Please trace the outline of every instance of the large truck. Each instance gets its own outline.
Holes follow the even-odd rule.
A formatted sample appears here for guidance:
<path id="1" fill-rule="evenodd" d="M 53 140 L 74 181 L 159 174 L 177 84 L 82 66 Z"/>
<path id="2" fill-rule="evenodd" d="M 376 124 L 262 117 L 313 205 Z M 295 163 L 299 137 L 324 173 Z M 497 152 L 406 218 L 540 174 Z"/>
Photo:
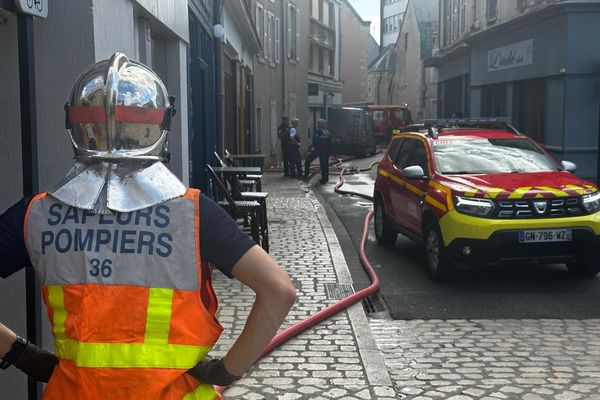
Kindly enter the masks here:
<path id="1" fill-rule="evenodd" d="M 372 114 L 372 112 L 364 108 L 348 107 L 332 107 L 328 109 L 328 125 L 329 129 L 332 134 L 332 153 L 337 154 L 343 154 L 363 157 L 363 156 L 375 154 L 376 150 L 376 142 Z"/>
<path id="2" fill-rule="evenodd" d="M 413 123 L 411 112 L 407 104 L 401 105 L 367 105 L 366 109 L 372 112 L 373 116 L 376 139 L 381 142 L 388 141 L 395 131 L 400 131 L 405 127 Z"/>

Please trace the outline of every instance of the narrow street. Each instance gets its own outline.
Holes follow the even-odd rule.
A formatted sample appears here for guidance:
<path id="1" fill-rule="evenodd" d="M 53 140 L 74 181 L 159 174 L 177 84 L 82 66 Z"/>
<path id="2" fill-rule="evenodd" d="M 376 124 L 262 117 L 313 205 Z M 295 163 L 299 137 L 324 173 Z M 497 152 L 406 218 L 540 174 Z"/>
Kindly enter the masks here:
<path id="1" fill-rule="evenodd" d="M 483 268 L 475 270 L 458 270 L 455 277 L 447 283 L 435 283 L 428 278 L 425 266 L 425 255 L 421 246 L 400 235 L 394 246 L 389 248 L 378 246 L 371 230 L 367 252 L 368 257 L 376 267 L 382 281 L 381 293 L 393 319 L 409 320 L 416 319 L 577 319 L 600 318 L 600 279 L 576 279 L 569 275 L 564 265 L 517 265 Z M 314 187 L 332 209 L 349 235 L 353 247 L 343 247 L 347 259 L 354 260 L 365 216 L 372 206 L 364 198 L 336 194 L 332 184 Z M 376 171 L 376 165 L 368 172 L 346 176 L 343 190 L 372 194 Z M 369 284 L 358 261 L 348 263 L 355 281 L 363 287 Z M 350 161 L 346 164 L 365 168 L 382 157 L 382 152 L 372 157 Z"/>
<path id="2" fill-rule="evenodd" d="M 405 398 L 424 399 L 446 398 L 459 399 L 481 398 L 498 399 L 600 399 L 600 369 L 597 362 L 600 355 L 600 309 L 600 279 L 580 280 L 570 277 L 563 265 L 523 265 L 459 271 L 451 281 L 444 283 L 430 281 L 425 271 L 425 255 L 421 247 L 400 235 L 393 248 L 384 248 L 376 244 L 371 225 L 367 255 L 381 279 L 381 295 L 390 313 L 368 314 L 370 326 L 395 387 Z M 364 218 L 371 207 L 360 197 L 337 195 L 331 185 L 314 186 L 337 233 L 357 290 L 369 284 L 355 254 Z M 374 167 L 369 173 L 347 176 L 343 190 L 370 193 L 377 172 Z M 364 169 L 381 155 L 372 158 L 352 161 L 348 163 Z M 457 388 L 462 395 L 455 395 Z"/>

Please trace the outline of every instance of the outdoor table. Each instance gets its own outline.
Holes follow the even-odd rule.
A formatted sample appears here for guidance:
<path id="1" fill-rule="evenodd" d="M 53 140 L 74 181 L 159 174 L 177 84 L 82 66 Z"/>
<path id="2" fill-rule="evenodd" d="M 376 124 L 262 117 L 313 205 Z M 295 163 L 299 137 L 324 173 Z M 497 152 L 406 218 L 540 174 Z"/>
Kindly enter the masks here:
<path id="1" fill-rule="evenodd" d="M 242 179 L 248 175 L 261 175 L 261 167 L 213 167 L 214 172 L 218 174 L 222 177 L 225 178 L 229 175 L 233 174 Z M 257 189 L 259 192 L 261 189 L 261 183 L 259 178 L 256 183 Z"/>
<path id="2" fill-rule="evenodd" d="M 235 174 L 239 176 L 244 176 L 248 174 L 261 174 L 261 167 L 212 167 L 214 171 L 220 174 Z"/>
<path id="3" fill-rule="evenodd" d="M 248 166 L 259 167 L 262 169 L 264 162 L 265 155 L 261 153 L 259 154 L 229 154 L 227 157 L 231 159 L 234 163 L 241 164 L 241 166 Z"/>

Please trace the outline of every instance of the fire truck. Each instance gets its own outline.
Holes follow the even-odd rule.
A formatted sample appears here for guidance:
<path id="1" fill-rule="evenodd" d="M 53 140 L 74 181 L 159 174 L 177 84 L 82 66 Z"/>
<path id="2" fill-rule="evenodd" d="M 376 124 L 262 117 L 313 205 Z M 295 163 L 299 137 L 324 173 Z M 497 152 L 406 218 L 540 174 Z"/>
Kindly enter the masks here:
<path id="1" fill-rule="evenodd" d="M 401 105 L 367 105 L 366 109 L 372 113 L 374 124 L 376 139 L 380 142 L 389 141 L 394 131 L 399 131 L 403 128 L 413 123 L 411 112 L 407 104 Z"/>

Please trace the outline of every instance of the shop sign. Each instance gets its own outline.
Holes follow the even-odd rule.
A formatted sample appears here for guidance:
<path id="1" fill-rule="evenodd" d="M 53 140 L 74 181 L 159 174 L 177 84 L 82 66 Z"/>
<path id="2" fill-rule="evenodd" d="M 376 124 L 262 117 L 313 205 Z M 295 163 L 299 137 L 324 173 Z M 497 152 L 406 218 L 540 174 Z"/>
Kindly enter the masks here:
<path id="1" fill-rule="evenodd" d="M 533 64 L 533 39 L 523 41 L 488 51 L 488 72 L 489 72 L 529 65 Z"/>

